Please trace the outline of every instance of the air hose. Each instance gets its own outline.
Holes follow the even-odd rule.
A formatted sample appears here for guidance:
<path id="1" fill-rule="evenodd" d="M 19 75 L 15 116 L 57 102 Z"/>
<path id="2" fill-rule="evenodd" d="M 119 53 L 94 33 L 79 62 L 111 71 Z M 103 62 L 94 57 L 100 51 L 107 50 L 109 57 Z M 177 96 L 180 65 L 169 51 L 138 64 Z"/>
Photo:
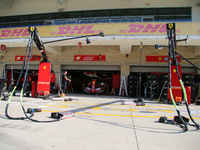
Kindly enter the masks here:
<path id="1" fill-rule="evenodd" d="M 27 114 L 24 108 L 22 98 L 23 92 L 27 78 L 27 76 L 29 68 L 29 64 L 32 50 L 33 41 L 32 39 L 30 46 L 28 59 L 27 63 L 26 70 L 24 77 L 24 79 L 21 92 L 20 95 L 20 100 L 23 111 L 26 117 L 27 118 L 32 121 L 37 122 L 45 123 L 52 122 L 60 121 L 60 119 L 53 120 L 47 121 L 41 121 L 33 119 L 27 116 Z M 34 37 L 33 34 L 32 37 Z"/>
<path id="2" fill-rule="evenodd" d="M 24 108 L 22 98 L 23 93 L 25 85 L 27 78 L 27 76 L 29 68 L 29 64 L 32 50 L 33 43 L 34 35 L 35 34 L 31 33 L 32 37 L 30 46 L 28 59 L 26 67 L 26 71 L 24 77 L 24 79 L 20 95 L 20 101 L 22 108 L 23 111 L 27 119 L 28 119 L 34 122 L 46 123 L 60 121 L 60 119 L 45 121 L 41 121 L 33 119 L 27 115 L 27 114 Z"/>
<path id="3" fill-rule="evenodd" d="M 196 123 L 191 115 L 191 114 L 187 100 L 187 96 L 186 91 L 180 76 L 178 68 L 178 64 L 176 55 L 175 50 L 175 46 L 174 42 L 176 41 L 173 41 L 172 47 L 172 51 L 173 55 L 176 68 L 176 72 L 179 79 L 179 81 L 181 85 L 184 97 L 184 99 L 188 113 L 189 116 L 191 120 L 194 124 L 198 130 L 200 129 L 199 124 Z M 172 32 L 172 36 L 173 38 L 173 34 Z M 172 31 L 173 33 L 173 30 Z"/>
<path id="4" fill-rule="evenodd" d="M 30 44 L 33 39 L 31 39 L 31 35 L 30 35 L 26 50 L 25 57 L 22 67 L 19 77 L 16 84 L 11 93 L 9 97 L 8 102 L 5 109 L 5 115 L 8 119 L 21 120 L 27 119 L 27 117 L 17 117 L 15 118 L 8 115 L 8 108 L 12 97 L 14 92 L 15 92 L 16 89 L 19 83 L 22 76 L 24 67 L 26 62 L 26 59 L 29 47 Z M 34 116 L 33 115 L 32 113 L 30 117 Z"/>
<path id="5" fill-rule="evenodd" d="M 9 97 L 8 102 L 5 109 L 5 114 L 8 119 L 21 120 L 28 119 L 35 122 L 39 122 L 44 123 L 53 122 L 60 121 L 60 119 L 53 120 L 47 121 L 41 121 L 33 119 L 30 118 L 34 116 L 33 111 L 30 116 L 28 116 L 24 108 L 22 98 L 24 88 L 27 78 L 28 71 L 29 67 L 29 63 L 31 55 L 33 43 L 34 36 L 33 35 L 35 34 L 30 34 L 29 40 L 26 51 L 25 57 L 22 68 L 20 74 L 20 75 L 17 81 L 16 85 L 11 93 L 11 95 Z M 28 50 L 29 48 L 29 54 L 27 63 L 26 70 L 24 77 L 24 79 L 22 87 L 20 94 L 20 103 L 23 111 L 25 115 L 25 117 L 20 117 L 14 118 L 9 116 L 8 114 L 8 110 L 9 104 L 13 95 L 13 94 L 17 87 L 20 81 L 23 71 L 26 61 Z M 30 44 L 30 48 L 29 46 Z"/>
<path id="6" fill-rule="evenodd" d="M 181 126 L 181 127 L 184 131 L 188 131 L 188 128 L 186 123 L 183 119 L 180 114 L 180 112 L 177 107 L 174 99 L 173 96 L 171 84 L 171 55 L 173 51 L 173 46 L 174 42 L 172 42 L 172 39 L 173 37 L 170 31 L 166 31 L 168 32 L 169 44 L 169 61 L 168 59 L 169 63 L 169 86 L 170 96 L 174 106 L 176 110 L 179 117 L 184 125 L 185 126 Z"/>

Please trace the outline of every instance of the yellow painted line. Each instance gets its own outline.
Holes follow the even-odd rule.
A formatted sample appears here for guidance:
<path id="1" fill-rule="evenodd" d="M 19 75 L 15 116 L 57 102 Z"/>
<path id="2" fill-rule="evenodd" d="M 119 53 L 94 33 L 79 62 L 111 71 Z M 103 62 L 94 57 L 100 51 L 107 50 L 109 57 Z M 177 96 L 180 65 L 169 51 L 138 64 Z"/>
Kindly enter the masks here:
<path id="1" fill-rule="evenodd" d="M 106 106 L 104 105 L 111 106 L 124 106 L 128 107 L 130 105 L 115 105 L 101 104 L 87 103 L 81 103 L 69 102 L 65 102 L 63 103 L 77 104 L 83 104 L 92 105 L 94 106 L 84 107 L 78 107 L 76 108 L 81 108 L 96 109 L 103 109 L 99 107 L 94 107 L 97 106 Z M 136 106 L 132 105 L 130 106 L 137 107 L 146 107 L 161 108 L 173 108 L 175 107 L 163 106 Z M 127 110 L 125 109 L 111 109 L 114 110 Z M 55 105 L 45 105 L 48 106 L 57 106 Z M 137 111 L 135 110 L 133 109 L 133 111 Z M 129 110 L 131 109 L 126 109 Z"/>
<path id="2" fill-rule="evenodd" d="M 76 107 L 79 108 L 90 109 L 97 110 L 104 109 L 100 107 L 96 107 L 90 106 L 92 107 Z M 167 110 L 148 110 L 146 111 L 159 112 L 166 112 L 171 113 L 175 111 Z M 132 111 L 130 112 L 134 111 L 138 111 L 138 109 L 117 109 L 113 108 L 110 110 L 117 110 L 128 111 Z M 58 108 L 66 107 L 70 107 L 66 105 L 45 105 L 47 106 L 60 107 Z"/>
<path id="3" fill-rule="evenodd" d="M 112 110 L 116 110 L 129 111 L 139 111 L 136 109 L 110 109 Z"/>
<path id="4" fill-rule="evenodd" d="M 76 112 L 74 113 L 76 114 L 80 114 L 93 115 L 107 116 L 111 116 L 124 117 L 133 117 L 146 118 L 160 118 L 160 116 L 147 116 L 133 115 L 123 115 L 109 114 L 105 114 L 91 113 L 90 113 Z M 170 116 L 169 116 L 166 118 L 175 118 Z M 192 118 L 195 119 L 200 119 L 200 118 Z"/>
<path id="5" fill-rule="evenodd" d="M 57 106 L 60 107 L 70 107 L 66 105 L 60 105 L 62 106 Z"/>
<path id="6" fill-rule="evenodd" d="M 59 111 L 47 110 L 41 110 L 44 112 L 61 112 Z"/>
<path id="7" fill-rule="evenodd" d="M 109 114 L 105 114 L 91 113 L 86 113 L 80 112 L 76 112 L 76 114 L 81 114 L 90 115 L 94 115 L 105 116 L 109 116 L 122 117 L 135 117 L 148 118 L 160 118 L 160 116 L 147 116 L 133 115 L 123 115 Z"/>
<path id="8" fill-rule="evenodd" d="M 75 113 L 75 114 L 79 114 L 92 115 L 107 116 L 123 117 L 136 117 L 151 118 L 158 118 L 161 116 L 145 116 L 131 115 L 123 115 L 109 114 L 105 114 L 91 113 L 76 112 Z M 62 111 L 57 111 L 47 110 L 43 110 L 41 111 L 48 112 L 60 112 Z M 173 118 L 172 116 L 171 118 Z"/>
<path id="9" fill-rule="evenodd" d="M 90 106 L 92 107 L 77 107 L 77 108 L 90 109 L 96 110 L 101 109 L 103 108 L 98 107 L 94 107 Z"/>
<path id="10" fill-rule="evenodd" d="M 57 107 L 59 105 L 44 105 L 47 106 L 52 106 Z"/>
<path id="11" fill-rule="evenodd" d="M 48 106 L 59 107 L 59 108 L 66 107 L 70 107 L 66 105 L 45 105 Z"/>
<path id="12" fill-rule="evenodd" d="M 96 110 L 103 109 L 99 107 L 95 107 L 91 109 Z"/>
<path id="13" fill-rule="evenodd" d="M 160 108 L 158 107 L 163 108 L 174 108 L 174 106 L 145 106 L 146 107 L 153 107 Z M 140 106 L 143 107 L 144 107 L 144 106 Z M 137 107 L 138 107 L 138 106 L 137 105 Z"/>
<path id="14" fill-rule="evenodd" d="M 158 112 L 166 112 L 171 113 L 175 111 L 167 110 L 149 110 L 147 111 Z"/>
<path id="15" fill-rule="evenodd" d="M 90 106 L 92 107 L 78 107 L 76 108 L 90 109 L 97 110 L 104 109 L 100 107 L 96 107 Z M 137 109 L 117 109 L 113 108 L 110 110 L 115 110 L 128 111 L 132 111 L 130 112 L 136 111 L 140 111 Z M 171 113 L 175 111 L 167 110 L 148 110 L 146 111 L 159 112 L 166 112 Z M 45 105 L 47 106 L 51 106 L 61 108 L 66 107 L 70 107 L 66 105 Z"/>
<path id="16" fill-rule="evenodd" d="M 119 106 L 126 107 L 130 105 L 124 105 L 120 104 L 122 105 L 118 104 L 120 105 L 114 104 L 102 104 L 90 103 L 86 103 L 72 102 L 56 102 L 58 103 L 62 103 L 77 104 L 90 105 L 94 105 L 99 106 L 97 105 L 106 106 Z M 133 107 L 149 107 L 164 108 L 174 108 L 174 106 L 145 106 L 147 105 L 143 106 L 139 106 L 131 105 Z M 161 103 L 160 105 L 162 105 Z"/>
<path id="17" fill-rule="evenodd" d="M 146 118 L 160 118 L 160 116 L 147 116 L 133 115 L 123 115 L 109 114 L 105 114 L 91 113 L 76 112 L 74 113 L 77 114 L 91 115 L 106 116 L 121 117 L 131 117 Z M 47 112 L 62 112 L 60 111 L 46 110 L 42 110 L 42 111 Z M 175 117 L 167 116 L 165 117 L 169 118 L 173 118 Z M 193 117 L 195 118 L 192 119 L 200 119 L 200 118 Z"/>
<path id="18" fill-rule="evenodd" d="M 107 104 L 101 103 L 103 104 L 99 103 L 101 104 L 91 103 L 84 103 L 70 102 L 57 102 L 59 103 L 63 103 L 76 104 L 89 105 L 94 105 L 99 106 L 97 105 L 106 106 L 128 106 L 126 105 L 122 105 L 118 104 L 120 105 L 114 104 Z"/>
<path id="19" fill-rule="evenodd" d="M 99 107 L 94 107 L 90 106 L 92 107 L 76 107 L 79 108 L 91 109 L 95 110 L 104 109 Z M 113 109 L 115 108 L 111 109 L 112 110 L 117 110 L 130 111 L 139 111 L 136 109 Z"/>

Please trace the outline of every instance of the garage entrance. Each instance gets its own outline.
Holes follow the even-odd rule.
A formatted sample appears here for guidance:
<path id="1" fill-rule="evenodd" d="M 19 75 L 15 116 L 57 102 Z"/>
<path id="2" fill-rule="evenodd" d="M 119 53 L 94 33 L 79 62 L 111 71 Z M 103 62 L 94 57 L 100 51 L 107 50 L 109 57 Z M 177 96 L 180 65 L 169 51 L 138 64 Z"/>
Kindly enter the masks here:
<path id="1" fill-rule="evenodd" d="M 13 67 L 13 73 L 14 85 L 16 85 L 18 79 L 21 71 L 22 65 L 18 65 L 14 64 L 15 65 L 11 64 L 8 64 L 10 65 L 6 65 L 6 74 L 7 82 L 6 80 L 7 84 L 7 89 L 8 89 L 11 79 L 11 67 Z M 32 81 L 37 81 L 38 73 L 38 67 L 39 69 L 38 65 L 31 65 L 29 66 L 28 77 L 28 84 L 29 82 L 28 90 L 31 91 L 31 87 Z M 26 71 L 25 69 L 24 68 L 23 73 L 21 79 L 18 86 L 16 90 L 21 90 L 22 85 L 24 76 Z M 27 66 L 23 67 L 25 68 Z"/>
<path id="2" fill-rule="evenodd" d="M 68 83 L 67 87 L 68 91 L 68 92 L 81 93 L 88 93 L 83 90 L 85 86 L 85 88 L 91 88 L 92 86 L 92 84 L 95 80 L 95 88 L 103 88 L 103 91 L 99 93 L 98 94 L 109 95 L 112 90 L 113 87 L 115 90 L 115 91 L 119 89 L 120 81 L 120 66 L 110 65 L 71 65 L 69 66 L 62 66 L 62 71 L 63 73 L 66 69 L 68 72 L 68 77 L 71 78 L 72 82 L 72 84 Z M 89 93 L 92 94 L 96 94 L 98 93 L 93 92 L 95 93 Z M 73 92 L 72 90 L 73 87 Z"/>

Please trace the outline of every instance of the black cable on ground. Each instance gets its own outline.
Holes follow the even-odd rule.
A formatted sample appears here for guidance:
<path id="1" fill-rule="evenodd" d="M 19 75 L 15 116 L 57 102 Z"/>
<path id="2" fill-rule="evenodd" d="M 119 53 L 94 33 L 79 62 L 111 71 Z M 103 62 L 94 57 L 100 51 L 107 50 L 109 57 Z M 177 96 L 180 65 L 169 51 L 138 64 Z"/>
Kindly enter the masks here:
<path id="1" fill-rule="evenodd" d="M 28 117 L 12 117 L 8 115 L 7 111 L 8 111 L 9 104 L 8 102 L 5 109 L 6 115 L 6 116 L 8 119 L 19 120 L 24 120 L 28 118 Z M 34 116 L 34 113 L 31 113 L 31 115 L 29 117 L 30 118 Z"/>
<path id="2" fill-rule="evenodd" d="M 9 104 L 13 95 L 13 94 L 15 91 L 19 83 L 22 76 L 24 67 L 26 62 L 26 59 L 29 47 L 30 44 L 33 39 L 32 39 L 30 35 L 26 50 L 25 57 L 22 67 L 19 77 L 15 86 L 9 97 L 8 102 L 5 109 L 5 115 L 8 119 L 21 120 L 27 119 L 27 117 L 13 117 L 9 116 L 8 111 Z M 30 117 L 34 116 L 33 115 L 32 113 Z"/>

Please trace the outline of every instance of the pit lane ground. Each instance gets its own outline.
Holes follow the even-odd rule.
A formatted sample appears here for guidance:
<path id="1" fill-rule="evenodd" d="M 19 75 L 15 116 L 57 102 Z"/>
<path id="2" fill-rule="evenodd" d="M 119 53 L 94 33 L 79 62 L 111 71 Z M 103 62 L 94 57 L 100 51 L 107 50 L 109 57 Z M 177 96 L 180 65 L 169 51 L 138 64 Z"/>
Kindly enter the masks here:
<path id="1" fill-rule="evenodd" d="M 158 122 L 160 116 L 166 116 L 170 121 L 177 114 L 173 105 L 167 104 L 158 104 L 156 101 L 144 100 L 146 106 L 122 105 L 122 101 L 132 101 L 133 99 L 129 97 L 115 96 L 95 95 L 69 94 L 65 96 L 72 99 L 72 101 L 59 101 L 45 100 L 38 98 L 23 97 L 23 104 L 26 110 L 29 108 L 41 108 L 43 112 L 35 113 L 33 119 L 44 121 L 47 120 L 54 120 L 50 117 L 52 112 L 71 111 L 75 112 L 75 117 L 51 123 L 38 123 L 27 120 L 10 120 L 5 117 L 5 108 L 7 101 L 0 100 L 0 150 L 36 150 L 49 150 L 53 149 L 58 150 L 139 150 L 175 150 L 180 149 L 182 150 L 191 149 L 195 150 L 200 148 L 200 131 L 197 131 L 195 127 L 189 126 L 188 125 L 189 131 L 185 132 L 179 127 L 171 124 L 163 123 Z M 20 103 L 19 95 L 12 97 L 8 111 L 8 114 L 13 117 L 24 117 L 24 116 Z M 200 106 L 196 105 L 190 105 L 191 112 L 193 117 L 197 123 L 200 123 Z M 182 104 L 178 106 L 182 116 L 188 117 L 185 105 Z"/>

